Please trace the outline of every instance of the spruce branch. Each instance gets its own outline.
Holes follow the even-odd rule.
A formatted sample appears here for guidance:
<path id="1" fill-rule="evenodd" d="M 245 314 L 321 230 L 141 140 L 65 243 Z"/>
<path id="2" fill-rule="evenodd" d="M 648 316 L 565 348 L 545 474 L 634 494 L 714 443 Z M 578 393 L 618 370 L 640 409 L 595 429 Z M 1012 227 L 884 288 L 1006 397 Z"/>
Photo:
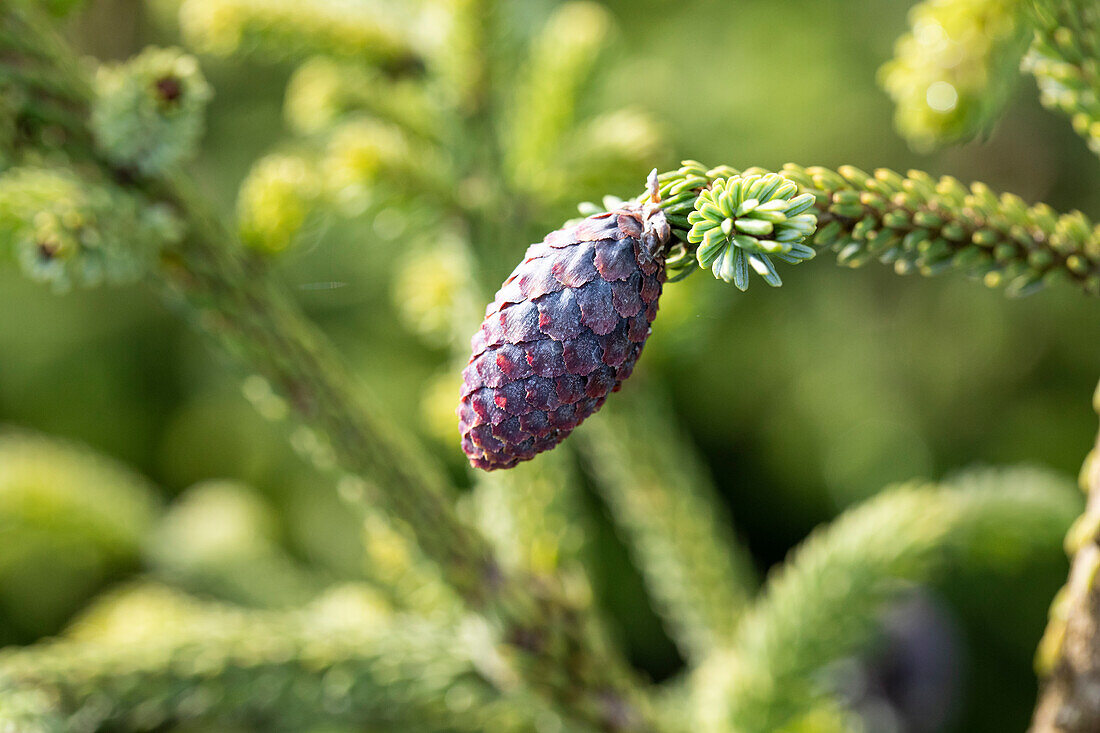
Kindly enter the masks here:
<path id="1" fill-rule="evenodd" d="M 1056 596 L 1050 610 L 1050 619 L 1036 656 L 1036 667 L 1042 681 L 1041 690 L 1030 730 L 1034 733 L 1084 733 L 1100 728 L 1100 703 L 1095 692 L 1100 686 L 1100 591 L 1095 581 L 1100 566 L 1100 439 L 1086 459 L 1080 475 L 1081 489 L 1087 493 L 1086 510 L 1076 521 L 1066 537 L 1065 546 L 1072 563 L 1068 581 Z M 1093 400 L 1096 411 L 1100 413 L 1100 387 Z"/>
<path id="2" fill-rule="evenodd" d="M 581 87 L 590 74 L 611 30 L 611 19 L 603 7 L 591 2 L 575 1 L 559 5 L 533 42 L 528 60 L 520 73 L 509 110 L 508 132 L 504 140 L 505 159 L 516 188 L 542 194 L 561 190 L 566 175 L 557 162 L 565 136 L 574 123 Z"/>
<path id="3" fill-rule="evenodd" d="M 161 509 L 155 488 L 144 478 L 87 448 L 28 432 L 6 429 L 0 431 L 0 535 L 5 539 L 0 546 L 0 631 L 36 635 L 51 633 L 103 583 L 138 565 L 142 547 Z"/>
<path id="4" fill-rule="evenodd" d="M 926 150 L 941 144 L 966 140 L 988 129 L 1004 107 L 1015 83 L 1019 61 L 1027 46 L 1031 29 L 1030 0 L 927 0 L 914 6 L 910 13 L 911 31 L 897 41 L 894 58 L 879 70 L 880 83 L 896 103 L 895 121 L 899 132 L 916 148 Z"/>
<path id="5" fill-rule="evenodd" d="M 379 503 L 414 532 L 424 553 L 440 565 L 444 577 L 470 607 L 500 621 L 525 679 L 579 717 L 601 726 L 626 730 L 644 726 L 642 700 L 635 695 L 629 673 L 610 660 L 611 651 L 599 644 L 583 614 L 558 595 L 554 582 L 503 571 L 483 537 L 455 515 L 447 484 L 410 445 L 393 437 L 321 336 L 274 287 L 224 242 L 233 242 L 208 215 L 194 215 L 203 208 L 192 197 L 166 191 L 195 226 L 163 273 L 174 294 L 200 328 L 213 335 L 232 355 L 262 376 L 287 402 L 298 420 L 311 429 L 324 454 L 331 455 L 337 467 L 363 479 L 365 491 L 356 498 Z M 620 719 L 620 706 L 633 712 Z M 573 669 L 572 675 L 561 675 L 560 669 Z"/>
<path id="6" fill-rule="evenodd" d="M 515 471 L 489 473 L 479 472 L 474 489 L 469 498 L 469 509 L 479 527 L 493 542 L 499 555 L 517 568 L 540 574 L 560 573 L 570 581 L 569 586 L 583 604 L 587 602 L 590 591 L 580 565 L 580 557 L 585 542 L 583 518 L 580 509 L 580 477 L 576 469 L 574 458 L 567 450 L 550 454 L 540 461 L 526 464 Z"/>
<path id="7" fill-rule="evenodd" d="M 1035 37 L 1022 65 L 1023 70 L 1034 76 L 1041 92 L 1041 101 L 1046 107 L 1060 111 L 1070 117 L 1074 130 L 1086 140 L 1091 150 L 1100 155 L 1100 10 L 1094 4 L 1077 0 L 1047 0 L 1036 3 L 1036 26 Z"/>
<path id="8" fill-rule="evenodd" d="M 406 77 L 394 78 L 370 67 L 319 56 L 307 60 L 296 69 L 287 85 L 284 104 L 284 117 L 294 131 L 303 135 L 320 133 L 345 116 L 356 113 L 368 114 L 380 121 L 398 125 L 404 132 L 436 141 L 442 136 L 440 114 L 436 104 L 420 80 Z"/>
<path id="9" fill-rule="evenodd" d="M 447 90 L 448 102 L 459 118 L 469 122 L 488 119 L 493 102 L 493 81 L 500 73 L 509 74 L 511 68 L 502 68 L 493 50 L 494 43 L 499 43 L 500 8 L 497 0 L 442 0 L 440 4 L 446 15 L 445 41 L 433 51 L 430 64 L 443 82 L 442 88 Z"/>
<path id="10" fill-rule="evenodd" d="M 845 658 L 873 637 L 884 602 L 909 585 L 931 581 L 936 571 L 952 560 L 967 568 L 1019 562 L 1033 550 L 1053 547 L 1078 508 L 1072 491 L 1053 476 L 1042 472 L 1005 470 L 991 477 L 979 474 L 944 488 L 909 486 L 882 493 L 812 535 L 769 580 L 762 596 L 742 619 L 733 646 L 717 654 L 696 674 L 696 698 L 704 730 L 733 730 L 753 733 L 777 730 L 812 711 L 829 691 L 819 678 L 827 664 Z"/>
<path id="11" fill-rule="evenodd" d="M 0 135 L 0 167 L 18 161 L 17 151 L 24 148 L 51 147 L 85 156 L 90 150 L 90 137 L 84 118 L 85 103 L 91 93 L 90 84 L 77 60 L 59 39 L 49 31 L 50 19 L 42 13 L 28 18 L 13 4 L 5 4 L 0 10 Z"/>
<path id="12" fill-rule="evenodd" d="M 444 211 L 462 207 L 454 192 L 450 160 L 445 152 L 429 141 L 409 136 L 398 126 L 366 116 L 344 120 L 328 131 L 325 151 L 320 164 L 329 191 L 334 193 L 335 203 L 358 196 L 379 186 L 387 186 L 392 190 L 413 198 L 435 199 Z"/>
<path id="13" fill-rule="evenodd" d="M 564 188 L 549 193 L 565 203 L 572 203 L 576 190 L 608 190 L 627 189 L 636 183 L 637 172 L 646 170 L 653 160 L 665 157 L 664 132 L 647 114 L 627 108 L 605 113 L 583 122 L 568 137 L 568 141 L 558 155 L 561 170 L 568 173 L 563 178 Z"/>
<path id="14" fill-rule="evenodd" d="M 347 0 L 315 0 L 305 3 L 294 0 L 183 0 L 179 12 L 180 28 L 189 45 L 203 52 L 224 56 L 240 53 L 254 53 L 276 60 L 305 58 L 319 53 L 355 62 L 372 64 L 392 74 L 418 72 L 423 66 L 422 54 L 415 41 L 404 29 L 412 27 L 397 4 L 356 2 Z"/>
<path id="15" fill-rule="evenodd" d="M 0 109 L 0 142 L 17 157 L 29 149 L 35 156 L 52 136 L 75 149 L 81 180 L 106 181 L 130 201 L 168 213 L 179 235 L 150 237 L 154 258 L 146 265 L 184 313 L 247 366 L 253 392 L 270 394 L 302 423 L 295 442 L 308 446 L 319 464 L 343 474 L 344 492 L 372 519 L 380 518 L 366 504 L 383 506 L 391 515 L 379 525 L 397 538 L 390 547 L 407 548 L 404 533 L 416 535 L 424 555 L 439 563 L 441 574 L 469 606 L 499 626 L 508 645 L 505 653 L 528 681 L 580 722 L 612 731 L 657 728 L 629 670 L 606 645 L 588 611 L 542 565 L 537 553 L 525 559 L 532 567 L 504 567 L 489 540 L 454 511 L 451 487 L 421 451 L 392 433 L 332 350 L 284 293 L 265 279 L 262 265 L 236 249 L 234 238 L 173 166 L 182 156 L 149 166 L 113 153 L 103 135 L 90 136 L 86 121 L 94 99 L 78 82 L 51 84 L 49 77 L 82 74 L 57 51 L 40 53 L 33 34 L 8 41 L 0 35 L 0 60 L 6 69 L 46 69 L 46 73 L 11 75 L 20 91 L 17 105 Z M 1012 197 L 995 197 L 979 185 L 967 190 L 952 180 L 879 171 L 872 177 L 847 167 L 838 172 L 789 166 L 779 175 L 690 164 L 661 178 L 660 199 L 676 232 L 670 268 L 685 274 L 701 263 L 743 285 L 750 258 L 767 281 L 779 283 L 769 257 L 798 261 L 812 254 L 801 240 L 835 248 L 847 265 L 878 258 L 903 271 L 935 272 L 953 267 L 975 271 L 991 284 L 1008 282 L 1013 292 L 1025 293 L 1058 274 L 1099 292 L 1097 238 L 1091 224 L 1077 213 L 1058 218 L 1045 207 L 1028 208 Z M 496 143 L 456 149 L 355 98 L 335 101 L 330 117 L 320 116 L 327 156 L 316 161 L 288 156 L 258 168 L 241 194 L 242 232 L 272 250 L 287 246 L 277 236 L 301 228 L 320 179 L 354 192 L 376 185 L 406 186 L 468 221 L 470 241 L 479 241 L 507 215 L 475 217 L 500 198 L 489 161 L 467 166 L 469 159 L 496 149 Z M 775 668 L 795 706 L 819 697 L 801 683 L 806 669 L 772 658 L 785 652 L 734 636 L 748 651 L 749 666 L 734 672 L 747 682 L 740 697 L 718 703 L 719 716 L 745 705 L 750 726 L 771 688 L 758 679 L 759 668 Z M 253 20 L 229 19 L 234 51 L 250 44 L 277 50 L 304 6 L 235 2 L 227 5 L 253 13 Z M 544 139 L 570 140 L 574 100 L 586 57 L 558 59 L 547 45 L 547 66 L 560 69 L 560 78 L 545 78 L 555 106 L 546 108 Z M 337 4 L 326 1 L 289 56 L 326 52 L 353 60 L 361 50 L 331 52 L 341 19 L 323 15 Z M 900 544 L 898 564 L 920 576 L 934 553 L 920 549 L 954 535 L 919 522 Z M 485 76 L 478 76 L 454 108 L 471 119 L 486 114 Z M 558 498 L 545 490 L 565 472 L 551 470 L 549 481 L 508 509 L 513 520 Z M 43 687 L 19 685 L 5 704 L 29 710 Z M 681 563 L 660 596 L 677 581 L 700 595 L 701 581 Z M 33 136 L 7 124 L 17 115 L 42 122 Z M 849 648 L 866 629 L 843 626 L 843 641 L 826 651 Z M 384 59 L 365 53 L 388 74 L 404 73 L 404 63 Z M 58 118 L 28 116 L 21 99 L 31 99 Z M 966 523 L 948 510 L 930 513 L 953 528 Z M 703 647 L 704 632 L 681 631 L 686 646 Z M 698 628 L 723 624 L 715 602 Z M 882 572 L 892 578 L 899 571 L 888 548 Z M 633 516 L 639 538 L 656 519 Z M 1016 522 L 1016 514 L 986 509 L 997 522 Z M 879 597 L 879 584 L 856 575 L 870 596 Z M 674 530 L 653 529 L 654 547 Z M 811 657 L 828 645 L 809 641 Z M 523 190 L 530 182 L 515 175 L 514 187 Z M 363 35 L 348 46 L 375 43 Z M 558 537 L 551 522 L 544 525 L 551 540 Z M 354 116 L 362 110 L 385 121 Z M 476 52 L 467 62 L 488 63 Z M 716 533 L 704 526 L 698 536 Z"/>
<path id="16" fill-rule="evenodd" d="M 836 170 L 787 164 L 779 176 L 797 184 L 802 194 L 812 194 L 818 228 L 805 240 L 817 248 L 834 250 L 841 265 L 856 267 L 875 259 L 891 266 L 900 274 L 935 275 L 952 269 L 979 278 L 989 287 L 1005 286 L 1007 294 L 1017 296 L 1032 293 L 1053 280 L 1068 280 L 1094 295 L 1100 294 L 1100 232 L 1083 213 L 1076 211 L 1060 215 L 1043 203 L 1029 206 L 1013 194 L 996 195 L 981 182 L 966 186 L 946 175 L 937 179 L 913 169 L 904 176 L 888 169 L 878 169 L 871 175 L 849 165 Z M 702 248 L 692 242 L 693 212 L 706 207 L 713 186 L 734 176 L 751 176 L 767 173 L 754 167 L 741 172 L 726 166 L 710 169 L 694 161 L 685 161 L 680 169 L 659 175 L 661 204 L 673 229 L 673 243 L 667 264 L 671 272 L 690 273 Z"/>
<path id="17" fill-rule="evenodd" d="M 604 409 L 600 419 L 589 421 L 579 432 L 581 448 L 599 491 L 629 545 L 658 611 L 683 655 L 693 664 L 699 664 L 717 648 L 730 643 L 741 611 L 747 606 L 757 583 L 748 550 L 737 545 L 729 530 L 730 524 L 715 489 L 699 458 L 676 426 L 668 399 L 652 387 L 640 395 L 623 394 Z M 632 446 L 646 445 L 645 451 L 632 450 Z M 660 426 L 659 435 L 653 436 L 653 426 Z"/>
<path id="18" fill-rule="evenodd" d="M 280 731 L 306 730 L 319 723 L 407 731 L 528 731 L 540 724 L 569 728 L 541 704 L 520 694 L 501 696 L 481 671 L 461 635 L 453 629 L 392 613 L 366 590 L 352 586 L 333 590 L 305 608 L 289 611 L 247 611 L 231 606 L 201 601 L 160 585 L 139 585 L 114 593 L 84 614 L 66 638 L 0 653 L 0 716 L 22 733 L 79 733 L 100 730 L 149 730 L 189 722 L 243 723 Z"/>
<path id="19" fill-rule="evenodd" d="M 0 497 L 7 524 L 13 527 L 26 521 L 61 536 L 80 537 L 86 541 L 100 546 L 106 555 L 121 558 L 134 557 L 161 508 L 155 490 L 148 481 L 122 466 L 82 446 L 20 430 L 7 428 L 0 432 Z M 19 548 L 5 542 L 7 551 L 14 552 Z"/>
<path id="20" fill-rule="evenodd" d="M 284 399 L 290 411 L 309 433 L 320 462 L 360 478 L 363 490 L 356 499 L 378 503 L 414 532 L 425 554 L 439 564 L 443 576 L 468 605 L 499 625 L 511 659 L 527 682 L 582 722 L 608 730 L 651 730 L 647 704 L 634 683 L 633 675 L 600 639 L 586 613 L 563 598 L 555 579 L 504 571 L 484 538 L 456 516 L 447 481 L 423 459 L 422 452 L 394 433 L 363 394 L 322 335 L 241 250 L 182 174 L 165 172 L 155 176 L 139 175 L 129 178 L 126 187 L 170 209 L 187 228 L 182 240 L 166 246 L 155 271 L 173 301 L 200 329 L 211 336 Z M 21 2 L 5 9 L 8 14 L 34 18 L 38 10 Z M 76 64 L 57 64 L 52 73 L 76 73 Z M 27 24 L 52 40 L 49 28 Z M 105 175 L 118 172 L 100 158 Z M 93 105 L 90 96 L 82 101 L 85 111 Z M 33 45 L 36 35 L 21 40 Z"/>
<path id="21" fill-rule="evenodd" d="M 262 608 L 285 608 L 303 605 L 322 591 L 326 584 L 321 574 L 308 569 L 286 552 L 278 543 L 274 510 L 254 489 L 236 482 L 224 480 L 206 482 L 192 486 L 174 501 L 147 542 L 146 557 L 154 575 L 182 589 L 246 606 Z"/>

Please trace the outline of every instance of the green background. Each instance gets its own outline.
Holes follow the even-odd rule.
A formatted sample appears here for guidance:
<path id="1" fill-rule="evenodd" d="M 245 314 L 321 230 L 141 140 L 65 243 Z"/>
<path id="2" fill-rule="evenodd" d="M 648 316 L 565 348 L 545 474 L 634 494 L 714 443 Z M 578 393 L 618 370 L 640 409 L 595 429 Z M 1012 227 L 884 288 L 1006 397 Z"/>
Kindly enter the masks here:
<path id="1" fill-rule="evenodd" d="M 1089 404 L 1097 376 L 1095 303 L 1064 287 L 1016 301 L 960 277 L 901 278 L 880 265 L 854 271 L 836 267 L 825 257 L 784 274 L 785 288 L 770 290 L 757 281 L 747 296 L 701 273 L 670 289 L 636 379 L 667 382 L 682 422 L 704 453 L 738 527 L 763 572 L 814 526 L 892 482 L 941 475 L 974 464 L 1035 463 L 1074 475 L 1094 438 L 1096 417 Z M 616 43 L 587 98 L 594 109 L 640 107 L 659 120 L 667 135 L 669 156 L 652 162 L 665 170 L 682 158 L 774 169 L 784 163 L 910 168 L 976 181 L 1063 209 L 1100 212 L 1100 166 L 1064 120 L 1041 109 L 1032 80 L 1021 77 L 1013 104 L 989 138 L 929 155 L 912 153 L 892 129 L 890 100 L 875 86 L 875 71 L 904 29 L 908 3 L 878 0 L 615 1 L 607 3 L 620 25 Z M 289 550 L 338 576 L 356 574 L 357 541 L 329 486 L 291 455 L 280 429 L 261 420 L 242 397 L 237 373 L 144 287 L 55 295 L 6 270 L 0 276 L 0 421 L 79 439 L 142 470 L 171 496 L 203 478 L 241 478 L 261 489 L 280 509 Z M 320 246 L 289 254 L 280 263 L 281 274 L 396 418 L 419 431 L 422 390 L 447 359 L 404 331 L 395 318 L 387 261 L 401 245 L 380 236 L 370 220 L 334 225 Z M 1029 665 L 1049 601 L 1065 574 L 1061 559 L 1052 555 L 1023 577 L 951 584 L 936 591 L 958 617 L 964 703 L 954 723 L 961 730 L 1021 730 L 1033 703 L 1035 684 Z M 204 68 L 216 91 L 197 173 L 209 197 L 230 213 L 239 183 L 253 161 L 284 135 L 280 99 L 290 68 L 204 58 Z M 634 660 L 658 678 L 674 674 L 680 662 L 652 613 L 607 521 L 602 522 L 595 562 L 602 601 L 618 615 Z M 104 58 L 124 58 L 148 43 L 172 43 L 173 36 L 146 19 L 139 2 L 95 2 L 71 30 L 82 49 Z M 423 436 L 459 473 L 463 459 L 456 440 L 446 444 Z M 552 4 L 524 1 L 515 12 L 535 23 Z M 336 280 L 347 286 L 319 291 L 309 285 Z M 994 592 L 1004 615 L 989 617 Z M 528 242 L 516 239 L 517 260 Z"/>

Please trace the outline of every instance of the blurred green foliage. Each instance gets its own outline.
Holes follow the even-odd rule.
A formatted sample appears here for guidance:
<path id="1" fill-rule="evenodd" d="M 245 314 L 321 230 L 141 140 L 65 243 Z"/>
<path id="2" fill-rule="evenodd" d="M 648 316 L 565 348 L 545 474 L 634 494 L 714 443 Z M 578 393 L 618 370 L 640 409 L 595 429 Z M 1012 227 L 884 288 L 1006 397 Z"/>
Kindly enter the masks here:
<path id="1" fill-rule="evenodd" d="M 263 64 L 204 56 L 203 69 L 216 95 L 209 103 L 206 138 L 195 166 L 206 194 L 261 252 L 289 250 L 275 262 L 279 275 L 334 340 L 395 419 L 425 439 L 459 478 L 464 464 L 450 421 L 454 333 L 464 325 L 438 322 L 438 303 L 455 301 L 467 322 L 474 296 L 454 290 L 454 275 L 467 273 L 484 297 L 542 231 L 575 214 L 575 200 L 604 193 L 635 194 L 647 163 L 669 169 L 680 156 L 778 168 L 785 162 L 921 168 L 987 184 L 1065 209 L 1100 210 L 1100 167 L 1061 119 L 1042 113 L 1033 87 L 1018 84 L 1004 118 L 979 141 L 927 154 L 915 153 L 891 128 L 891 100 L 876 87 L 876 70 L 906 27 L 907 3 L 860 0 L 608 1 L 609 17 L 585 4 L 543 26 L 554 5 L 543 0 L 508 3 L 502 20 L 516 46 L 540 32 L 570 35 L 568 48 L 536 36 L 533 48 L 543 62 L 512 70 L 528 94 L 568 96 L 581 124 L 525 116 L 522 97 L 498 133 L 511 144 L 505 183 L 473 178 L 464 193 L 476 199 L 495 186 L 524 195 L 489 232 L 449 231 L 398 213 L 394 201 L 334 201 L 342 216 L 315 220 L 314 206 L 331 184 L 342 190 L 387 165 L 413 176 L 440 168 L 413 156 L 390 118 L 446 151 L 430 111 L 408 83 L 412 50 L 381 27 L 343 41 L 341 58 L 289 66 L 317 49 L 297 42 L 273 61 L 260 50 L 279 45 L 229 11 L 211 20 L 213 3 L 186 0 L 184 38 L 204 22 L 218 22 L 199 49 L 220 53 L 238 44 L 252 45 Z M 668 289 L 636 380 L 671 393 L 677 422 L 694 442 L 760 572 L 772 566 L 813 527 L 893 482 L 942 475 L 970 463 L 1036 463 L 1073 475 L 1090 444 L 1096 421 L 1087 401 L 1095 380 L 1095 305 L 1067 287 L 1015 302 L 958 278 L 905 280 L 884 269 L 848 270 L 819 266 L 793 268 L 780 292 L 757 287 L 749 298 L 699 275 Z M 135 467 L 160 487 L 141 485 L 147 508 L 180 497 L 147 544 L 139 538 L 110 539 L 108 549 L 76 553 L 95 566 L 84 570 L 57 561 L 77 556 L 44 540 L 27 588 L 5 581 L 0 638 L 23 641 L 61 630 L 75 610 L 121 572 L 141 567 L 199 592 L 257 606 L 283 606 L 329 583 L 376 574 L 399 542 L 364 546 L 361 525 L 285 446 L 283 436 L 248 406 L 232 373 L 146 291 L 134 288 L 56 295 L 0 269 L 0 420 L 83 442 Z M 990 603 L 992 581 L 951 575 L 938 591 L 957 609 L 969 665 L 956 730 L 1018 730 L 1030 711 L 1035 686 L 1029 664 L 1052 592 L 1065 573 L 1060 556 L 1038 554 L 1023 572 L 996 577 L 996 593 L 1020 603 Z M 621 629 L 633 657 L 658 679 L 677 674 L 682 664 L 646 594 L 622 544 L 588 490 L 567 511 L 585 514 L 585 538 L 564 526 L 524 561 L 556 568 L 561 546 L 583 556 L 595 570 L 593 594 Z M 176 43 L 173 3 L 91 2 L 68 28 L 78 46 L 103 58 L 129 57 L 151 43 Z M 257 559 L 287 581 L 233 597 L 221 572 Z M 554 89 L 559 64 L 599 66 L 584 89 Z M 355 58 L 380 49 L 394 75 L 352 77 Z M 81 576 L 48 612 L 40 609 L 56 572 Z M 707 73 L 683 73 L 682 57 L 705 47 Z M 469 513 L 492 516 L 491 490 L 473 496 Z M 371 120 L 331 121 L 376 103 Z M 125 531 L 154 526 L 151 507 Z M 213 501 L 224 528 L 200 519 Z M 408 559 L 389 557 L 394 576 L 406 571 Z M 87 191 L 94 214 L 111 205 Z M 975 129 L 986 115 L 950 123 Z M 210 555 L 231 561 L 204 573 Z M 611 181 L 592 172 L 620 165 Z M 683 99 L 705 99 L 704 114 Z M 252 2 L 216 3 L 246 11 Z M 241 484 L 191 485 L 230 478 Z M 592 46 L 611 41 L 596 61 Z"/>
<path id="2" fill-rule="evenodd" d="M 0 571 L 0 633 L 5 642 L 27 641 L 56 630 L 101 586 L 137 568 L 142 546 L 161 504 L 152 485 L 128 469 L 87 450 L 28 434 L 7 430 L 0 434 L 0 534 L 3 538 Z"/>
<path id="3" fill-rule="evenodd" d="M 1000 112 L 1017 78 L 1013 71 L 1031 38 L 1030 28 L 1022 21 L 1020 10 L 1027 4 L 1019 0 L 968 0 L 963 2 L 930 0 L 916 5 L 910 12 L 911 30 L 896 43 L 895 58 L 881 68 L 880 77 L 883 86 L 897 104 L 896 121 L 898 131 L 920 149 L 927 149 L 941 143 L 968 139 L 990 127 Z"/>

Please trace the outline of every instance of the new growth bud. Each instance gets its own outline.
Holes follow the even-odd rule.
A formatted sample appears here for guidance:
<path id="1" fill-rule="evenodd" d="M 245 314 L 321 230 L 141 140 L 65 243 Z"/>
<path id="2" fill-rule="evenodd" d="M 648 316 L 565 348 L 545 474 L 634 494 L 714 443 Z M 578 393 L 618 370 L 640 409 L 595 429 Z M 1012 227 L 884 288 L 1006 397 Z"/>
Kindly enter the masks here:
<path id="1" fill-rule="evenodd" d="M 698 245 L 696 256 L 701 267 L 712 269 L 715 277 L 735 284 L 742 292 L 748 288 L 750 267 L 771 286 L 780 286 L 782 282 L 772 262 L 772 257 L 792 265 L 814 257 L 815 251 L 803 242 L 815 232 L 817 219 L 812 210 L 816 198 L 810 193 L 797 195 L 799 188 L 797 184 L 776 174 L 721 177 L 700 194 L 688 219 L 691 226 L 687 239 L 689 243 Z"/>
<path id="2" fill-rule="evenodd" d="M 96 80 L 91 126 L 96 143 L 102 153 L 115 165 L 136 169 L 145 176 L 160 173 L 190 158 L 193 154 L 203 131 L 205 106 L 213 94 L 194 58 L 176 49 L 150 48 L 122 65 L 100 67 Z"/>
<path id="3" fill-rule="evenodd" d="M 143 274 L 163 245 L 178 240 L 182 233 L 179 221 L 164 205 L 153 204 L 106 182 L 84 179 L 71 171 L 22 166 L 0 175 L 0 251 L 8 250 L 31 279 L 49 283 L 57 290 L 66 290 L 73 286 L 93 286 L 105 283 L 132 282 Z"/>

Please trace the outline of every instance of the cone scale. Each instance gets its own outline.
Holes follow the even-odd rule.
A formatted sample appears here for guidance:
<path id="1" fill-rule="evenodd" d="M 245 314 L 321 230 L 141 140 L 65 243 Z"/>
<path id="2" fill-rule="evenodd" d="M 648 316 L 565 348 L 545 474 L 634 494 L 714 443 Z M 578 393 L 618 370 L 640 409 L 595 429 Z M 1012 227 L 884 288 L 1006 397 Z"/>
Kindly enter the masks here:
<path id="1" fill-rule="evenodd" d="M 542 242 L 533 245 L 488 306 L 483 324 L 472 340 L 472 355 L 465 370 L 458 415 L 463 449 L 473 466 L 486 470 L 511 467 L 557 445 L 588 416 L 595 412 L 632 372 L 651 329 L 665 277 L 664 251 L 671 235 L 663 213 L 653 204 L 598 214 L 548 235 Z"/>

